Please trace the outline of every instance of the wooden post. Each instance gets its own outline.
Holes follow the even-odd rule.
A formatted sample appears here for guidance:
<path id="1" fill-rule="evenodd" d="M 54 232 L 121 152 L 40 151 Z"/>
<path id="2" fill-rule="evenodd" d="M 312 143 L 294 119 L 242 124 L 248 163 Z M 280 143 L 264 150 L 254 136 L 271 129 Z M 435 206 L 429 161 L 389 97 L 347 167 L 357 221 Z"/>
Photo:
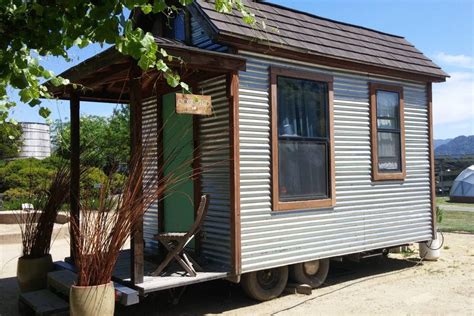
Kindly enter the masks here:
<path id="1" fill-rule="evenodd" d="M 240 209 L 240 151 L 239 128 L 239 79 L 238 72 L 234 71 L 227 76 L 227 87 L 228 89 L 227 96 L 229 100 L 229 115 L 230 157 L 230 186 L 231 208 L 231 247 L 232 259 L 231 263 L 232 267 L 232 276 L 238 280 L 241 273 L 241 232 Z"/>
<path id="2" fill-rule="evenodd" d="M 134 60 L 132 63 L 132 67 L 130 73 L 129 88 L 130 86 L 130 122 L 131 144 L 131 161 L 137 158 L 139 158 L 134 167 L 137 173 L 143 172 L 142 165 L 142 118 L 141 71 Z M 141 216 L 135 229 L 132 233 L 131 244 L 131 280 L 133 284 L 143 283 L 144 269 L 144 251 L 143 228 L 143 216 Z"/>
<path id="3" fill-rule="evenodd" d="M 431 200 L 432 222 L 432 231 L 433 239 L 437 239 L 437 220 L 436 197 L 436 190 L 435 167 L 434 143 L 433 124 L 433 116 L 432 93 L 432 83 L 430 82 L 426 84 L 427 94 L 427 99 L 428 121 L 428 126 L 429 130 L 428 137 L 429 144 L 430 176 L 430 190 Z M 441 160 L 441 167 L 440 176 L 443 177 L 443 160 Z M 442 187 L 444 187 L 443 179 L 441 178 Z"/>
<path id="4" fill-rule="evenodd" d="M 70 130 L 71 128 L 70 145 L 71 154 L 70 161 L 70 216 L 71 220 L 70 231 L 70 255 L 74 262 L 74 255 L 78 240 L 74 234 L 72 228 L 74 226 L 79 228 L 80 222 L 80 203 L 79 205 L 80 197 L 80 98 L 78 92 L 74 90 L 71 90 L 70 97 Z"/>

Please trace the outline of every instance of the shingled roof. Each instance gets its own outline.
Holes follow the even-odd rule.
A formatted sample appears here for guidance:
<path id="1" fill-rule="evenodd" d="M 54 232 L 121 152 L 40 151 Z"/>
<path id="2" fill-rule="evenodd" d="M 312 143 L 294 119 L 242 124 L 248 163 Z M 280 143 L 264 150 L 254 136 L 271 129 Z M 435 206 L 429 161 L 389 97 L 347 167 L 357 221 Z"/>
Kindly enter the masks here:
<path id="1" fill-rule="evenodd" d="M 243 22 L 240 13 L 220 14 L 215 11 L 213 1 L 205 1 L 199 0 L 195 6 L 197 10 L 209 23 L 211 28 L 217 37 L 224 35 L 228 38 L 248 39 L 250 41 L 264 41 L 268 45 L 274 46 L 313 55 L 322 56 L 352 62 L 434 77 L 443 82 L 448 75 L 403 37 L 389 34 L 350 24 L 335 21 L 265 2 L 257 2 L 244 0 L 245 5 L 256 14 L 257 19 L 265 22 L 266 30 L 255 29 Z"/>

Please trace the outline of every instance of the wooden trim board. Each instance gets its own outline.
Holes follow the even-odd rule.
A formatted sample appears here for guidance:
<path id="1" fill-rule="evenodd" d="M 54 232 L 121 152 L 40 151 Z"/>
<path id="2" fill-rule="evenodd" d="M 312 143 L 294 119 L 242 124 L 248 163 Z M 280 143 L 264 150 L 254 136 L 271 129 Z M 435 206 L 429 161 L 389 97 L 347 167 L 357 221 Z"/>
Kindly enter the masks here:
<path id="1" fill-rule="evenodd" d="M 231 266 L 232 268 L 231 273 L 233 276 L 237 276 L 241 274 L 241 232 L 240 209 L 240 150 L 239 127 L 239 79 L 238 72 L 237 71 L 230 73 L 227 77 L 228 95 L 229 103 L 229 126 L 230 148 L 230 171 L 231 223 L 231 252 L 232 256 Z"/>
<path id="2" fill-rule="evenodd" d="M 436 234 L 437 226 L 436 201 L 436 189 L 435 168 L 434 149 L 433 118 L 432 93 L 432 82 L 426 84 L 427 94 L 427 102 L 428 124 L 428 132 L 429 152 L 430 174 L 430 193 L 431 201 L 432 223 L 432 229 L 433 239 L 437 239 L 437 232 Z"/>
<path id="3" fill-rule="evenodd" d="M 141 83 L 141 77 L 142 73 L 136 62 L 133 62 L 131 67 L 129 83 L 130 87 L 130 121 L 131 143 L 131 160 L 132 162 L 139 152 L 136 170 L 138 173 L 143 172 L 142 163 L 142 106 Z M 142 283 L 144 275 L 144 251 L 143 228 L 143 215 L 142 215 L 132 233 L 130 245 L 132 253 L 131 258 L 131 278 L 133 284 Z"/>
<path id="4" fill-rule="evenodd" d="M 405 143 L 404 111 L 404 103 L 403 86 L 388 85 L 375 83 L 370 83 L 370 123 L 371 143 L 372 177 L 372 181 L 404 180 L 406 176 L 406 166 Z M 378 140 L 377 135 L 378 131 L 377 124 L 377 105 L 376 92 L 380 90 L 399 93 L 399 107 L 400 115 L 399 113 L 400 129 L 400 148 L 401 172 L 379 172 L 378 167 Z"/>
<path id="5" fill-rule="evenodd" d="M 270 70 L 271 112 L 271 170 L 272 178 L 271 182 L 272 188 L 272 209 L 276 211 L 301 210 L 302 209 L 332 207 L 336 204 L 335 189 L 334 134 L 334 120 L 333 101 L 334 97 L 333 90 L 333 76 L 272 66 Z M 328 132 L 329 146 L 328 151 L 329 155 L 328 168 L 328 192 L 329 198 L 315 200 L 286 202 L 281 202 L 279 198 L 279 182 L 278 167 L 279 163 L 278 152 L 278 136 L 277 115 L 278 111 L 277 102 L 277 80 L 278 76 L 283 76 L 306 79 L 321 82 L 326 82 L 328 86 Z"/>

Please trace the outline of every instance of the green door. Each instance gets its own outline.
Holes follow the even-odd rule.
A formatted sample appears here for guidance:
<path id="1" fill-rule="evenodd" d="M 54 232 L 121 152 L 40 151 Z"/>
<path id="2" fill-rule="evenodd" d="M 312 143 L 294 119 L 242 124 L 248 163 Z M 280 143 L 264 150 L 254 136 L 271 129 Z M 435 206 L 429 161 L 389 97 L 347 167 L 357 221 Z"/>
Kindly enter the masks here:
<path id="1" fill-rule="evenodd" d="M 192 173 L 192 162 L 194 149 L 193 134 L 193 116 L 186 114 L 176 114 L 175 109 L 175 94 L 171 93 L 163 96 L 163 123 L 164 127 L 163 134 L 163 157 L 165 166 L 164 171 L 164 176 L 172 174 L 179 175 L 179 184 L 173 185 L 165 195 L 166 197 L 163 202 L 164 210 L 164 228 L 165 232 L 187 232 L 194 221 L 194 185 L 193 181 L 190 177 Z"/>

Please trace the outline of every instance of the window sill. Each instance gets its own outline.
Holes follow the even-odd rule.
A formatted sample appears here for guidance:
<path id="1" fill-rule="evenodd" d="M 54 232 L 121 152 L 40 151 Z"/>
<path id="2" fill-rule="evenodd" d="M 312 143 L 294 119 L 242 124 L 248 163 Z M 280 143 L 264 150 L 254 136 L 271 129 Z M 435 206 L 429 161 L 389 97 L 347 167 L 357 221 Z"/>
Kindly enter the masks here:
<path id="1" fill-rule="evenodd" d="M 335 198 L 327 198 L 329 199 L 313 200 L 304 201 L 286 202 L 278 202 L 273 205 L 273 211 L 293 211 L 309 209 L 324 208 L 329 208 L 335 206 Z"/>
<path id="2" fill-rule="evenodd" d="M 405 172 L 400 172 L 396 173 L 373 173 L 372 177 L 372 181 L 374 182 L 381 181 L 400 180 L 405 180 L 406 174 Z"/>

